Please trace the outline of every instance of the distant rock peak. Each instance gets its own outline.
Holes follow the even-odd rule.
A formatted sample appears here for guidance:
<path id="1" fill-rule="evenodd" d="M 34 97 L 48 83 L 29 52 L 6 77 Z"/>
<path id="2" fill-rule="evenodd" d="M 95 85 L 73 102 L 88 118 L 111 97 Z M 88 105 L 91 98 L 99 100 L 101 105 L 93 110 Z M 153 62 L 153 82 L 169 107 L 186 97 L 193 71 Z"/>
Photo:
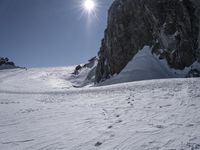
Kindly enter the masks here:
<path id="1" fill-rule="evenodd" d="M 0 57 L 0 70 L 5 69 L 9 69 L 16 68 L 15 63 L 11 61 L 6 57 L 4 58 L 5 57 Z"/>

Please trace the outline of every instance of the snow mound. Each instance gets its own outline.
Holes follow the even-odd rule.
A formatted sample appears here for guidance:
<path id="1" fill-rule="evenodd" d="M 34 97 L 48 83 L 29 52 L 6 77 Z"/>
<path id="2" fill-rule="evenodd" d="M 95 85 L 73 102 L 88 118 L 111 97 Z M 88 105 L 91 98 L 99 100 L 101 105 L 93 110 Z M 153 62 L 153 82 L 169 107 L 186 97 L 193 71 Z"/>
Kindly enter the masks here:
<path id="1" fill-rule="evenodd" d="M 200 64 L 196 62 L 190 67 L 186 68 L 183 70 L 176 70 L 169 67 L 165 59 L 161 60 L 158 57 L 158 56 L 153 55 L 152 52 L 151 48 L 149 46 L 145 46 L 144 48 L 137 53 L 134 57 L 121 72 L 117 75 L 115 75 L 109 79 L 97 85 L 107 85 L 119 83 L 135 81 L 146 80 L 158 79 L 173 78 L 183 78 L 187 76 L 191 69 L 195 69 L 200 70 Z"/>

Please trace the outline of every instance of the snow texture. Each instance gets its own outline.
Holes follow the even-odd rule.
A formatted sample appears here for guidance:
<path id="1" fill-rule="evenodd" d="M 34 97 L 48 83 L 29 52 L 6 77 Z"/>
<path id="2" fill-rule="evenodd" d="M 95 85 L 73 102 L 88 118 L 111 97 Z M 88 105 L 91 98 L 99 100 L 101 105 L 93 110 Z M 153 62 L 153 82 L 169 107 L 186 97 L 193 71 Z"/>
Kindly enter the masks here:
<path id="1" fill-rule="evenodd" d="M 200 82 L 199 78 L 193 79 L 170 79 L 143 81 L 118 84 L 108 86 L 94 87 L 74 88 L 73 83 L 75 79 L 71 77 L 74 67 L 63 68 L 21 69 L 4 70 L 0 71 L 0 149 L 3 150 L 97 150 L 200 150 Z M 162 74 L 167 69 L 164 68 L 160 74 Z"/>

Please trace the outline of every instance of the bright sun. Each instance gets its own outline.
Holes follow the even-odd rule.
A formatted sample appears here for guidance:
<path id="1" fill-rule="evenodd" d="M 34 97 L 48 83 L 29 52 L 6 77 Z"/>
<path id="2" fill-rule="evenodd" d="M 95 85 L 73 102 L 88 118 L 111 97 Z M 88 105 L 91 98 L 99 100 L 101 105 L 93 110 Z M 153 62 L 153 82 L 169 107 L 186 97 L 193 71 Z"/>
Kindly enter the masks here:
<path id="1" fill-rule="evenodd" d="M 95 2 L 93 1 L 95 0 L 85 0 L 83 5 L 85 10 L 90 13 L 92 10 L 93 12 L 96 6 Z"/>

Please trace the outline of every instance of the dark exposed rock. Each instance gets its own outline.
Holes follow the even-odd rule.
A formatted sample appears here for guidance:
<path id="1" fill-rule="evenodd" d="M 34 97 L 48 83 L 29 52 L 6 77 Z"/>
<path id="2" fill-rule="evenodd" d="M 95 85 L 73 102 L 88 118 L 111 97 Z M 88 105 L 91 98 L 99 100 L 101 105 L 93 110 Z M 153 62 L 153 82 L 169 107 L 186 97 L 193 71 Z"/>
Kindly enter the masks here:
<path id="1" fill-rule="evenodd" d="M 197 60 L 200 64 L 200 49 L 197 49 L 196 52 Z"/>
<path id="2" fill-rule="evenodd" d="M 80 65 L 76 66 L 76 67 L 73 73 L 71 74 L 77 75 L 82 68 L 82 67 L 83 66 Z"/>
<path id="3" fill-rule="evenodd" d="M 87 63 L 82 67 L 85 67 L 92 68 L 98 60 L 96 56 L 94 57 L 87 61 L 89 62 Z"/>
<path id="4" fill-rule="evenodd" d="M 9 59 L 7 58 L 0 57 L 0 66 L 5 65 L 9 65 L 14 67 L 15 66 L 14 62 L 9 61 Z"/>
<path id="5" fill-rule="evenodd" d="M 196 69 L 191 69 L 191 72 L 190 70 L 187 76 L 186 75 L 187 78 L 194 77 L 200 77 L 200 71 Z"/>
<path id="6" fill-rule="evenodd" d="M 80 65 L 76 66 L 74 72 L 71 74 L 78 75 L 80 71 L 84 68 L 91 68 L 92 69 L 96 64 L 98 60 L 96 56 L 92 58 L 87 61 L 89 62 L 83 65 Z"/>
<path id="7" fill-rule="evenodd" d="M 16 66 L 14 62 L 10 61 L 8 58 L 0 57 L 0 70 L 7 69 L 22 68 L 17 66 Z"/>
<path id="8" fill-rule="evenodd" d="M 193 62 L 197 60 L 197 55 L 199 31 L 199 19 L 198 17 L 200 5 L 199 0 L 115 0 L 109 10 L 108 15 L 108 25 L 98 54 L 99 60 L 96 71 L 96 81 L 99 82 L 115 74 L 119 74 L 121 71 L 140 49 L 147 45 L 152 47 L 152 52 L 160 56 L 160 59 L 166 59 L 171 68 L 180 69 L 190 66 Z M 165 51 L 160 51 L 161 48 Z"/>
<path id="9" fill-rule="evenodd" d="M 8 65 L 15 66 L 14 62 L 7 62 Z"/>

